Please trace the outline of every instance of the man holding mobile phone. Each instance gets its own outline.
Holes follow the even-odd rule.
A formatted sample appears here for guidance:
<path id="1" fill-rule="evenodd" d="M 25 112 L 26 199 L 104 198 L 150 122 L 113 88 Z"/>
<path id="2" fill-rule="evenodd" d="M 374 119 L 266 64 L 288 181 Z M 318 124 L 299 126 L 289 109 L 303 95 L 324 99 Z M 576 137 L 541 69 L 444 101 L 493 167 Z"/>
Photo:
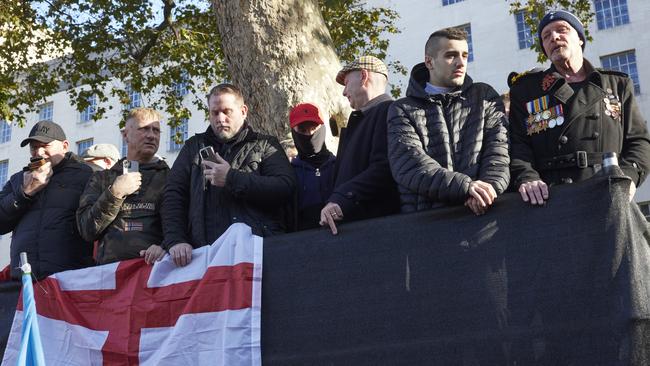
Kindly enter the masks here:
<path id="1" fill-rule="evenodd" d="M 31 158 L 29 164 L 21 171 L 13 174 L 0 193 L 0 234 L 12 232 L 11 247 L 11 274 L 13 279 L 20 279 L 20 252 L 26 252 L 34 274 L 38 280 L 57 272 L 85 267 L 92 264 L 90 245 L 81 238 L 74 225 L 74 214 L 79 204 L 79 197 L 93 171 L 79 157 L 69 150 L 69 143 L 63 130 L 58 124 L 50 121 L 41 121 L 34 125 L 26 139 L 22 141 L 21 147 L 29 145 Z"/>
<path id="2" fill-rule="evenodd" d="M 240 90 L 232 84 L 220 84 L 212 89 L 208 95 L 208 104 L 210 125 L 204 133 L 198 134 L 187 140 L 174 163 L 169 176 L 164 196 L 162 212 L 164 235 L 163 247 L 167 248 L 176 265 L 183 266 L 191 262 L 192 249 L 211 244 L 234 223 L 241 222 L 250 226 L 255 234 L 265 236 L 287 231 L 286 217 L 295 187 L 295 175 L 280 144 L 276 138 L 255 132 L 246 122 L 248 110 Z"/>
<path id="3" fill-rule="evenodd" d="M 80 206 L 77 212 L 77 221 L 80 232 L 86 240 L 97 241 L 96 259 L 99 265 L 132 258 L 143 257 L 148 265 L 164 257 L 165 252 L 161 245 L 162 239 L 162 230 L 160 212 L 163 191 L 169 169 L 168 165 L 156 156 L 160 140 L 160 114 L 151 108 L 137 108 L 129 111 L 123 133 L 128 149 L 126 158 L 119 161 L 110 169 L 94 173 L 81 198 Z"/>

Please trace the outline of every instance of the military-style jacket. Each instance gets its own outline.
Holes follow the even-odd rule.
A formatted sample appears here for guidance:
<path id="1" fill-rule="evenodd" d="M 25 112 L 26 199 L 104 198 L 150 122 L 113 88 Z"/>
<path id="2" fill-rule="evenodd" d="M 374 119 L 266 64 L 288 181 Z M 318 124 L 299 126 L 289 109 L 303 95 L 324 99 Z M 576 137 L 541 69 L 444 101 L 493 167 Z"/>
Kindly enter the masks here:
<path id="1" fill-rule="evenodd" d="M 588 178 L 597 172 L 602 161 L 602 152 L 616 152 L 619 156 L 619 163 L 624 173 L 630 177 L 637 186 L 643 182 L 650 167 L 650 141 L 645 120 L 642 116 L 635 100 L 632 80 L 624 73 L 593 68 L 589 62 L 585 60 L 587 75 L 585 82 L 570 84 L 552 66 L 548 70 L 523 75 L 515 82 L 510 91 L 511 104 L 510 108 L 511 168 L 513 187 L 518 188 L 521 183 L 540 179 L 550 185 L 577 182 Z"/>

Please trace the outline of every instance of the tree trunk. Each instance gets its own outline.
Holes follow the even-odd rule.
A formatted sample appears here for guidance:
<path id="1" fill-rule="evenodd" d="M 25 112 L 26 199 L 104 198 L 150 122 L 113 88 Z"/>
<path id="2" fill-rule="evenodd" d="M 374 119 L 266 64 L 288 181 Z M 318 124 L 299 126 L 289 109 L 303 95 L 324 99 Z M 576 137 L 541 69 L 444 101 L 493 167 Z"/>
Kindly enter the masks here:
<path id="1" fill-rule="evenodd" d="M 247 120 L 255 129 L 285 139 L 289 130 L 288 114 L 291 107 L 299 102 L 312 102 L 319 106 L 325 117 L 335 118 L 339 126 L 344 124 L 350 111 L 349 102 L 341 95 L 343 87 L 335 82 L 336 73 L 340 70 L 340 63 L 335 53 L 330 35 L 315 0 L 238 0 L 234 1 L 212 0 L 219 29 L 225 61 L 234 84 L 242 89 L 249 112 Z"/>

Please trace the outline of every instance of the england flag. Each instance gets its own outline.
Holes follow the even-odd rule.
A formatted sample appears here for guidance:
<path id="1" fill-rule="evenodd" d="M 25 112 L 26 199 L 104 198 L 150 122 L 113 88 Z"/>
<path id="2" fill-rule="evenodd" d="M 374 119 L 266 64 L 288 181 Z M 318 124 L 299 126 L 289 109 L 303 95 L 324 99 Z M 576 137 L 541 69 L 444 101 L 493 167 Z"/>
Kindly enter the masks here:
<path id="1" fill-rule="evenodd" d="M 95 267 L 59 273 L 33 285 L 45 360 L 50 365 L 261 365 L 260 334 L 262 263 L 262 238 L 252 234 L 249 226 L 234 223 L 214 244 L 193 250 L 191 263 L 184 267 L 176 267 L 169 256 L 152 266 L 146 265 L 141 258 Z M 16 365 L 20 347 L 20 339 L 23 316 L 22 302 L 19 302 L 2 365 Z"/>

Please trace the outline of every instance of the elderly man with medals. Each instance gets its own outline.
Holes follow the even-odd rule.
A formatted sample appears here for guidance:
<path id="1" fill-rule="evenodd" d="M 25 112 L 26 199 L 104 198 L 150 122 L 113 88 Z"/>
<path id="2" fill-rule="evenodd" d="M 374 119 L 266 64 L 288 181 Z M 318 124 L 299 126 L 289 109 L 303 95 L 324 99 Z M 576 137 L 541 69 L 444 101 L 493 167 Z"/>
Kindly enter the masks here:
<path id="1" fill-rule="evenodd" d="M 635 188 L 643 182 L 650 167 L 650 141 L 645 120 L 642 116 L 635 100 L 633 82 L 626 74 L 615 71 L 596 69 L 582 56 L 585 45 L 584 27 L 574 15 L 565 11 L 550 11 L 542 20 L 538 28 L 539 43 L 553 65 L 547 70 L 527 73 L 517 78 L 511 87 L 510 131 L 511 141 L 511 170 L 513 187 L 519 191 L 523 200 L 534 205 L 542 205 L 549 197 L 549 187 L 558 184 L 572 183 L 589 178 L 599 170 L 603 153 L 612 152 L 619 154 L 621 170 L 632 179 L 630 197 L 634 194 Z"/>

